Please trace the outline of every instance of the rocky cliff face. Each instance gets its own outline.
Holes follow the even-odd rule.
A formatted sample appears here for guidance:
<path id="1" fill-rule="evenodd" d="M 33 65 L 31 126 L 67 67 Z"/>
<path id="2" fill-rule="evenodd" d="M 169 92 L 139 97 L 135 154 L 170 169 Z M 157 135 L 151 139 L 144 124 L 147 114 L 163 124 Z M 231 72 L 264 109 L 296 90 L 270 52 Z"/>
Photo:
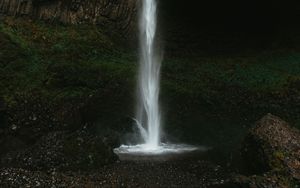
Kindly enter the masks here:
<path id="1" fill-rule="evenodd" d="M 128 33 L 132 27 L 135 21 L 136 9 L 136 0 L 0 0 L 0 14 L 14 16 L 28 16 L 32 18 L 45 20 L 50 22 L 57 21 L 64 23 L 71 24 L 90 23 L 95 24 L 106 27 L 116 29 L 125 33 Z"/>

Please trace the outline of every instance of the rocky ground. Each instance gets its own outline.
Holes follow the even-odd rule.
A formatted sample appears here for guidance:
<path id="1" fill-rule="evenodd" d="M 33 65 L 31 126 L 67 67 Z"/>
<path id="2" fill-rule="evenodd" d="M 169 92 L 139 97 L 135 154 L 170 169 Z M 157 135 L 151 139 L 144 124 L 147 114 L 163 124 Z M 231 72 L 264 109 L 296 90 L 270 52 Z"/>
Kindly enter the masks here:
<path id="1" fill-rule="evenodd" d="M 13 187 L 93 187 L 215 187 L 224 186 L 228 180 L 228 176 L 221 167 L 202 161 L 175 161 L 171 162 L 117 162 L 111 165 L 106 166 L 95 171 L 87 173 L 65 172 L 64 173 L 56 172 L 55 169 L 46 172 L 36 171 L 30 171 L 19 168 L 2 168 L 0 171 L 0 182 L 2 186 Z"/>
<path id="2" fill-rule="evenodd" d="M 46 136 L 41 138 L 36 144 L 29 148 L 24 149 L 18 152 L 11 152 L 1 157 L 0 182 L 1 187 L 195 187 L 212 188 L 216 187 L 225 188 L 296 188 L 300 187 L 299 168 L 300 135 L 299 130 L 290 127 L 286 122 L 275 116 L 268 114 L 259 121 L 256 124 L 249 132 L 244 141 L 241 151 L 244 160 L 245 170 L 241 170 L 243 175 L 236 174 L 228 168 L 223 167 L 202 159 L 200 153 L 196 153 L 166 160 L 119 161 L 112 151 L 114 143 L 107 139 L 89 134 L 85 131 L 77 131 L 72 133 L 58 132 L 50 133 Z"/>

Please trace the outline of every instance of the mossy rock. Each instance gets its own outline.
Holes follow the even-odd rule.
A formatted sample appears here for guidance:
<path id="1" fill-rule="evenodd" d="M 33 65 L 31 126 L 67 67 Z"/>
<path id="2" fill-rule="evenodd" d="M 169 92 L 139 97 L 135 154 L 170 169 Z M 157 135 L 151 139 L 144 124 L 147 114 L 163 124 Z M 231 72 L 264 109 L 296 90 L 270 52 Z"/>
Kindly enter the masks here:
<path id="1" fill-rule="evenodd" d="M 247 173 L 259 175 L 251 178 L 251 179 L 256 182 L 261 179 L 262 183 L 269 179 L 268 178 L 277 183 L 285 184 L 287 186 L 300 185 L 300 133 L 298 129 L 290 127 L 289 124 L 278 117 L 268 114 L 259 121 L 256 124 L 249 132 L 244 142 L 242 150 L 242 155 L 245 160 L 245 165 L 249 172 Z"/>

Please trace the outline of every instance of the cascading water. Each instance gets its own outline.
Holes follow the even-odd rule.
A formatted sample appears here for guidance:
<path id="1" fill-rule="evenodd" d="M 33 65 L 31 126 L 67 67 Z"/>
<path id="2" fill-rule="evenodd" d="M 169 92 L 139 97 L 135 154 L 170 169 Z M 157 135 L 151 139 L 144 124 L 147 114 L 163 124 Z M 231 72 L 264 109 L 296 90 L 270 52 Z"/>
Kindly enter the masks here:
<path id="1" fill-rule="evenodd" d="M 197 147 L 180 144 L 166 144 L 162 143 L 160 138 L 161 124 L 161 118 L 159 104 L 159 96 L 160 74 L 161 60 L 155 44 L 156 40 L 157 22 L 157 4 L 156 0 L 142 0 L 142 5 L 140 13 L 140 44 L 141 52 L 140 59 L 139 82 L 139 106 L 136 118 L 135 120 L 141 137 L 144 140 L 142 144 L 129 146 L 123 145 L 118 148 L 114 149 L 114 152 L 119 155 L 124 154 L 153 154 L 176 153 L 180 153 L 200 149 Z"/>
<path id="2" fill-rule="evenodd" d="M 159 87 L 160 65 L 161 63 L 154 48 L 156 35 L 157 21 L 156 15 L 157 9 L 156 0 L 144 0 L 142 8 L 140 23 L 140 38 L 141 48 L 140 67 L 139 84 L 140 102 L 137 117 L 137 124 L 141 133 L 141 134 L 146 146 L 152 149 L 158 148 L 160 141 L 160 124 L 159 97 Z M 142 126 L 143 124 L 146 128 L 146 129 Z"/>

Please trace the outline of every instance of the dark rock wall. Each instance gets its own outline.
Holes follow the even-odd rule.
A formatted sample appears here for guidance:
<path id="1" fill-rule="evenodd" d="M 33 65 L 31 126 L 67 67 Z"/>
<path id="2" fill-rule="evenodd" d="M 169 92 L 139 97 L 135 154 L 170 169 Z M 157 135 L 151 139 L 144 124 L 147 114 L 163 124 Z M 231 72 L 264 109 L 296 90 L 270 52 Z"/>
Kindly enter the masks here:
<path id="1" fill-rule="evenodd" d="M 28 16 L 35 19 L 40 19 L 48 21 L 57 21 L 68 24 L 73 24 L 90 23 L 99 25 L 107 28 L 116 29 L 116 31 L 121 31 L 124 33 L 128 33 L 132 29 L 136 19 L 135 17 L 136 13 L 136 0 L 0 0 L 0 14 L 4 15 L 17 16 Z"/>

